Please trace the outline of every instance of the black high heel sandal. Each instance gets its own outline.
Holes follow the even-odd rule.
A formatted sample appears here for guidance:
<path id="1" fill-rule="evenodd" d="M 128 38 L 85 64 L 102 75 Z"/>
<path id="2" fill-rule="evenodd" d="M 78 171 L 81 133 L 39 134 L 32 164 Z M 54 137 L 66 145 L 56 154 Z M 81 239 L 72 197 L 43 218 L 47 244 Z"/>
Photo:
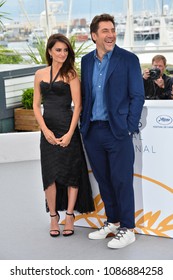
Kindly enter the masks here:
<path id="1" fill-rule="evenodd" d="M 65 237 L 70 236 L 74 234 L 74 230 L 70 229 L 64 229 L 63 232 L 63 236 Z M 75 216 L 74 213 L 70 213 L 66 212 L 66 215 L 70 216 L 74 216 L 73 217 L 75 220 Z M 64 233 L 66 232 L 70 231 L 69 232 L 71 233 Z"/>
<path id="2" fill-rule="evenodd" d="M 60 234 L 60 230 L 55 230 L 53 229 L 49 231 L 51 237 L 58 237 Z M 57 224 L 59 221 L 60 217 L 58 211 L 56 214 L 52 215 L 50 213 L 50 216 L 51 218 L 59 216 L 58 217 Z M 54 234 L 50 232 L 52 232 L 57 232 Z"/>

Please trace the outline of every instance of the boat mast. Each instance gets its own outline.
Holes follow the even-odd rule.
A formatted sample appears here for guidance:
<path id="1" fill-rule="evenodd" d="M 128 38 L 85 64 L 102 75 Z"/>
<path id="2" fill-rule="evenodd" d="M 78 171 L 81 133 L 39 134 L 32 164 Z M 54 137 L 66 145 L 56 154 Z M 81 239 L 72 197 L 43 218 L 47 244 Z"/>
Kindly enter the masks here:
<path id="1" fill-rule="evenodd" d="M 29 24 L 31 28 L 33 27 L 31 22 L 25 9 L 23 4 L 23 0 L 18 0 L 19 5 L 21 9 Z"/>
<path id="2" fill-rule="evenodd" d="M 124 46 L 129 48 L 131 50 L 133 49 L 134 43 L 134 36 L 133 19 L 133 0 L 128 0 L 127 3 L 127 16 L 126 27 L 124 39 Z"/>
<path id="3" fill-rule="evenodd" d="M 49 1 L 47 0 L 45 0 L 45 8 L 46 22 L 46 32 L 48 34 L 46 34 L 48 38 L 51 34 L 50 28 L 49 17 Z"/>
<path id="4" fill-rule="evenodd" d="M 67 26 L 67 30 L 66 34 L 67 38 L 69 37 L 70 29 L 71 20 L 72 6 L 72 0 L 69 0 L 69 4 L 68 17 Z"/>

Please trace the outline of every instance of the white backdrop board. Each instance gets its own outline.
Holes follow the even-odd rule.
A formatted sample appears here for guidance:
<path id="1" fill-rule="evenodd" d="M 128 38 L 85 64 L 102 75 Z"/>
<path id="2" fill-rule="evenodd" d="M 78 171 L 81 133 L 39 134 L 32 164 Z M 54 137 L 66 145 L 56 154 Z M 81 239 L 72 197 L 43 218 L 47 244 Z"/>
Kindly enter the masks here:
<path id="1" fill-rule="evenodd" d="M 146 234 L 173 238 L 173 101 L 154 100 L 145 102 L 140 123 L 140 133 L 133 137 L 135 152 L 134 179 L 135 203 L 135 210 L 136 232 Z M 40 138 L 40 132 L 25 132 L 23 133 L 14 133 L 0 134 L 0 164 L 4 164 L 29 161 L 37 162 L 40 158 L 39 146 Z M 76 213 L 75 225 L 97 228 L 101 226 L 106 218 L 105 214 L 104 205 L 101 199 L 97 183 L 94 178 L 88 162 L 88 167 L 93 191 L 93 195 L 95 203 L 96 211 L 92 213 L 81 215 L 83 214 Z M 42 189 L 41 173 L 39 171 L 35 180 L 39 182 L 38 188 Z M 61 214 L 61 221 L 63 224 L 64 216 L 64 211 Z M 26 175 L 32 178 L 33 174 L 28 174 L 28 170 L 26 170 Z"/>
<path id="2" fill-rule="evenodd" d="M 153 100 L 151 101 L 146 101 L 143 110 L 140 122 L 140 132 L 138 135 L 134 135 L 133 139 L 135 152 L 134 179 L 135 203 L 135 212 L 136 232 L 145 234 L 169 237 L 173 237 L 173 101 Z M 93 188 L 93 194 L 97 211 L 88 215 L 78 215 L 75 223 L 83 226 L 100 227 L 105 218 L 104 206 L 99 195 L 98 186 L 89 167 L 91 181 Z"/>

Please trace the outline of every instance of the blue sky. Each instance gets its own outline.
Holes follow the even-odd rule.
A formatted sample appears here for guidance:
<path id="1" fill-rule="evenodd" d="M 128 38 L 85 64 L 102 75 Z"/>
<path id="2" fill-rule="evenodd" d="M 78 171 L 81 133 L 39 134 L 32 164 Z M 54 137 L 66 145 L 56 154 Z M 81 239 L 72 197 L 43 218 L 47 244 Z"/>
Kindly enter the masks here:
<path id="1" fill-rule="evenodd" d="M 113 14 L 122 13 L 126 13 L 127 5 L 127 0 L 73 0 L 72 14 L 75 17 L 79 17 L 88 16 L 90 20 L 94 15 L 106 12 Z M 0 9 L 4 12 L 9 12 L 9 17 L 14 18 L 18 18 L 21 13 L 21 8 L 18 2 L 23 2 L 23 5 L 28 15 L 31 14 L 40 14 L 45 8 L 45 0 L 7 0 L 3 7 Z M 171 5 L 173 1 L 169 0 L 162 0 L 164 1 L 158 0 L 159 1 L 151 0 L 133 0 L 134 11 L 140 11 L 143 7 L 148 10 L 152 11 L 156 10 L 156 2 L 167 4 Z M 68 0 L 64 0 L 64 10 L 68 10 Z"/>

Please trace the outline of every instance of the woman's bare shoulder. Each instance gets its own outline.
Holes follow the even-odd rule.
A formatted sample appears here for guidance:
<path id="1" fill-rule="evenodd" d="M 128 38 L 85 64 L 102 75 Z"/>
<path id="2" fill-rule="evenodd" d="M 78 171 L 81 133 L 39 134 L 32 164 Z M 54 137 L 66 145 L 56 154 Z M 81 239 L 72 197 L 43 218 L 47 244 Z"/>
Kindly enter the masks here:
<path id="1" fill-rule="evenodd" d="M 43 79 L 43 81 L 45 77 L 46 78 L 49 74 L 50 76 L 50 68 L 48 65 L 47 67 L 40 69 L 38 69 L 35 73 L 36 78 L 41 79 Z"/>
<path id="2" fill-rule="evenodd" d="M 75 70 L 74 72 L 70 72 L 68 73 L 69 81 L 70 82 L 73 80 L 79 80 L 79 77 L 77 72 Z"/>

